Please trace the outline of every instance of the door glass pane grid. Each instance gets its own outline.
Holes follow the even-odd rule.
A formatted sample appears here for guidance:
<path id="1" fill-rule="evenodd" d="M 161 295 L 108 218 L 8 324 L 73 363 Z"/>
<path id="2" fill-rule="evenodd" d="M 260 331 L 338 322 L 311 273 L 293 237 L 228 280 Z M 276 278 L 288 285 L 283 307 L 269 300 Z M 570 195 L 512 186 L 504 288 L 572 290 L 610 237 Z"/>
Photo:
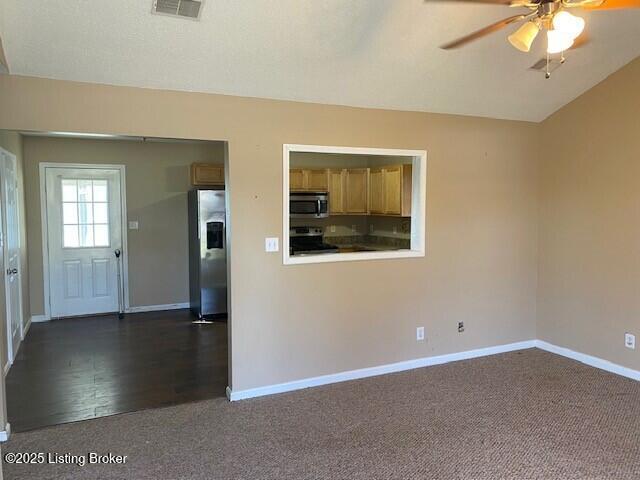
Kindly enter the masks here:
<path id="1" fill-rule="evenodd" d="M 109 205 L 107 180 L 62 179 L 62 209 L 63 231 L 63 248 L 108 247 L 110 243 L 109 234 Z"/>

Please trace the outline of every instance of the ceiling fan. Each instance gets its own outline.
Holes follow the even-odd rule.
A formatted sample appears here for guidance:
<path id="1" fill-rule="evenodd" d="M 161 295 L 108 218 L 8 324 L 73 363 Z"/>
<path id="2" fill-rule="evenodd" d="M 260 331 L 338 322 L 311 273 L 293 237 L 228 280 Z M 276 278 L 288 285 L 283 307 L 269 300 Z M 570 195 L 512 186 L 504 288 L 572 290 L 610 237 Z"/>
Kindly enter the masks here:
<path id="1" fill-rule="evenodd" d="M 569 9 L 583 9 L 589 11 L 636 8 L 640 8 L 640 0 L 452 0 L 473 3 L 503 5 L 511 7 L 526 8 L 530 11 L 506 18 L 477 31 L 441 46 L 442 49 L 448 50 L 458 48 L 513 24 L 525 21 L 515 32 L 508 36 L 508 41 L 517 49 L 524 52 L 529 52 L 533 42 L 541 30 L 547 30 L 547 64 L 546 77 L 549 78 L 550 74 L 548 67 L 549 55 L 560 53 L 564 63 L 564 51 L 583 45 L 587 42 L 586 36 L 582 35 L 585 25 L 584 19 L 570 13 Z"/>

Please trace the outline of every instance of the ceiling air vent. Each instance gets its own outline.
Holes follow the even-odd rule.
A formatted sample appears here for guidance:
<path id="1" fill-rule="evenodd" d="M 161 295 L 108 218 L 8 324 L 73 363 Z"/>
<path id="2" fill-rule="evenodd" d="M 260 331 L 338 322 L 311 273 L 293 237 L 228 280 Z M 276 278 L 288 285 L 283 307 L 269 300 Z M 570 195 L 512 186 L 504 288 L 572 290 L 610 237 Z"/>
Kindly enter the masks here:
<path id="1" fill-rule="evenodd" d="M 537 71 L 545 73 L 547 72 L 547 58 L 542 58 L 530 67 L 528 68 L 531 70 Z M 562 65 L 562 63 L 559 59 L 553 58 L 549 58 L 548 73 L 550 74 Z"/>
<path id="2" fill-rule="evenodd" d="M 193 0 L 154 0 L 153 2 L 152 13 L 173 16 L 195 20 L 198 20 L 202 9 L 203 0 L 199 1 Z"/>

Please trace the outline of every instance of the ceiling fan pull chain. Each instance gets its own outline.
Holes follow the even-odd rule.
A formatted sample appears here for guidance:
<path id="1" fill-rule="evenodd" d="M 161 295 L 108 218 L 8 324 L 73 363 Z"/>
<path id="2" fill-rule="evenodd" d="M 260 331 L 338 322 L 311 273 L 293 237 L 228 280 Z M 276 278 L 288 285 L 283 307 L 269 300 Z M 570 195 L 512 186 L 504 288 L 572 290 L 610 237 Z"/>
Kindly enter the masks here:
<path id="1" fill-rule="evenodd" d="M 550 55 L 548 51 L 547 50 L 546 57 L 546 67 L 545 78 L 548 79 L 549 79 L 551 75 L 549 67 L 550 59 Z"/>

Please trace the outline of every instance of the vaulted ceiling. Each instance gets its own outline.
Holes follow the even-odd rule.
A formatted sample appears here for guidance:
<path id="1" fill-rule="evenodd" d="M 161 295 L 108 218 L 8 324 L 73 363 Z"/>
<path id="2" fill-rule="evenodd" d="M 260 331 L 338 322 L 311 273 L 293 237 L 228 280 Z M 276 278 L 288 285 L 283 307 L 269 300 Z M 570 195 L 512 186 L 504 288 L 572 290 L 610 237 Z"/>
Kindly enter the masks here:
<path id="1" fill-rule="evenodd" d="M 640 10 L 584 13 L 592 43 L 568 53 L 566 63 L 548 80 L 528 68 L 544 55 L 545 42 L 540 38 L 529 55 L 514 50 L 505 39 L 515 26 L 459 50 L 443 51 L 437 46 L 521 10 L 506 7 L 457 3 L 426 3 L 422 0 L 205 0 L 200 21 L 185 20 L 151 14 L 151 0 L 2 0 L 0 27 L 6 54 L 12 74 L 110 84 L 194 91 L 333 104 L 474 115 L 501 118 L 540 121 L 640 54 Z"/>

